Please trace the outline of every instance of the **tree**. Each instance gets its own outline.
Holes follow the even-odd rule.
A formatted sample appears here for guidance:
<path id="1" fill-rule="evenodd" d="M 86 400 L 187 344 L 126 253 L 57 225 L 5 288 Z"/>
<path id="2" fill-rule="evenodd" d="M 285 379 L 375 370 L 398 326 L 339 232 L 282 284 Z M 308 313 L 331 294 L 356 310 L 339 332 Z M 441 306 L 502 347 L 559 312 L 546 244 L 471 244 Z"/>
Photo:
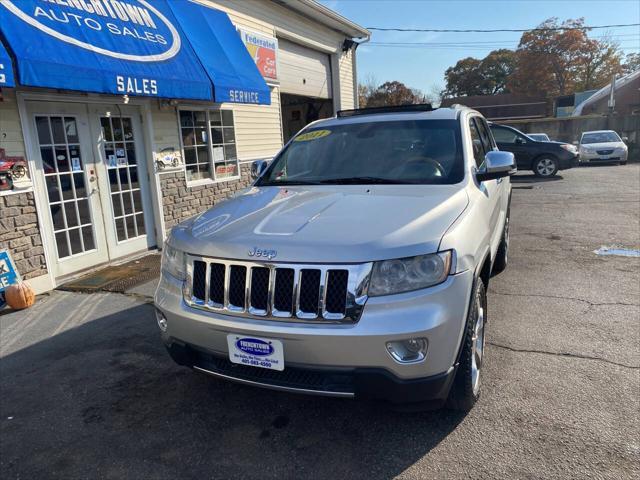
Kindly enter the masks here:
<path id="1" fill-rule="evenodd" d="M 507 85 L 509 77 L 513 73 L 516 63 L 516 57 L 514 51 L 507 49 L 501 49 L 490 52 L 481 62 L 480 67 L 480 72 L 483 79 L 483 90 L 489 94 L 508 93 Z"/>
<path id="2" fill-rule="evenodd" d="M 455 66 L 448 68 L 445 72 L 446 88 L 445 92 L 446 96 L 490 95 L 507 92 L 507 81 L 515 67 L 515 52 L 507 49 L 499 49 L 491 52 L 483 59 L 468 57 L 457 62 Z"/>
<path id="3" fill-rule="evenodd" d="M 358 90 L 359 94 L 363 93 L 360 99 L 360 107 L 372 107 L 383 106 L 404 105 L 425 103 L 427 99 L 425 95 L 420 91 L 416 89 L 412 89 L 400 82 L 396 81 L 390 81 L 383 84 L 370 91 L 370 87 L 360 84 Z"/>
<path id="4" fill-rule="evenodd" d="M 483 94 L 482 86 L 483 80 L 480 71 L 481 60 L 471 57 L 467 57 L 457 62 L 455 66 L 449 68 L 445 71 L 446 91 L 445 89 L 446 96 L 450 96 L 454 97 L 458 96 L 477 95 Z"/>
<path id="5" fill-rule="evenodd" d="M 610 81 L 611 75 L 621 73 L 621 56 L 616 45 L 605 40 L 601 41 L 588 38 L 588 28 L 584 26 L 584 18 L 566 20 L 560 24 L 557 18 L 549 18 L 535 29 L 523 33 L 517 50 L 515 71 L 508 81 L 508 87 L 512 92 L 551 97 L 601 87 Z"/>
<path id="6" fill-rule="evenodd" d="M 626 75 L 634 72 L 640 69 L 640 53 L 630 53 L 626 55 L 625 60 L 622 66 L 623 72 Z"/>

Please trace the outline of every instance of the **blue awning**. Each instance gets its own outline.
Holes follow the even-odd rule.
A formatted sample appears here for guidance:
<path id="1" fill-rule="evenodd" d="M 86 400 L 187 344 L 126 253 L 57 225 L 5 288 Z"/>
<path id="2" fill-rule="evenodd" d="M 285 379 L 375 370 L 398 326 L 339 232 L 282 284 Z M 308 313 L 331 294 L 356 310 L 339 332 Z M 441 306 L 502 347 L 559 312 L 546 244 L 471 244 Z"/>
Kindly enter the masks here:
<path id="1" fill-rule="evenodd" d="M 169 0 L 169 5 L 214 85 L 214 98 L 216 102 L 231 102 L 265 104 L 270 104 L 270 90 L 226 13 L 187 1 Z"/>
<path id="2" fill-rule="evenodd" d="M 7 51 L 0 41 L 0 87 L 15 87 L 15 83 L 14 78 L 11 59 Z"/>
<path id="3" fill-rule="evenodd" d="M 218 102 L 269 103 L 268 89 L 226 14 L 183 0 L 171 6 L 164 0 L 1 0 L 0 5 L 0 30 L 15 57 L 18 81 L 20 85 L 102 93 L 184 99 L 213 100 Z M 185 22 L 195 22 L 187 30 L 187 36 L 183 30 Z M 180 12 L 180 22 L 176 19 L 175 12 Z"/>

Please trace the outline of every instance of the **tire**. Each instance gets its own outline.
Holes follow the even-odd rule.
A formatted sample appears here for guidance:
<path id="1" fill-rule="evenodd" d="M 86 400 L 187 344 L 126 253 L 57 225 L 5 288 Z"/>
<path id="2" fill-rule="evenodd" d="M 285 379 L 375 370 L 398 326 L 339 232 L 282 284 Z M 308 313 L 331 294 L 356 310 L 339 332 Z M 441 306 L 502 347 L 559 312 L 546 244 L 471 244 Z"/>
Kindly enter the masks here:
<path id="1" fill-rule="evenodd" d="M 505 223 L 504 227 L 503 234 L 499 247 L 497 251 L 496 258 L 493 265 L 492 271 L 492 275 L 496 275 L 502 272 L 506 269 L 508 262 L 509 238 L 509 230 L 510 214 L 510 210 L 507 210 L 507 214 L 505 219 Z"/>
<path id="2" fill-rule="evenodd" d="M 456 374 L 447 403 L 448 408 L 467 412 L 473 407 L 480 397 L 481 375 L 482 366 L 485 349 L 485 332 L 487 303 L 486 290 L 483 280 L 478 278 L 475 283 L 472 299 L 467 320 L 466 331 L 463 340 L 462 349 Z"/>
<path id="3" fill-rule="evenodd" d="M 623 161 L 618 164 L 622 165 L 626 165 L 627 163 L 627 161 Z"/>
<path id="4" fill-rule="evenodd" d="M 550 156 L 543 156 L 536 159 L 533 163 L 532 168 L 536 176 L 542 178 L 548 178 L 552 177 L 557 174 L 558 168 L 558 161 L 554 157 Z"/>

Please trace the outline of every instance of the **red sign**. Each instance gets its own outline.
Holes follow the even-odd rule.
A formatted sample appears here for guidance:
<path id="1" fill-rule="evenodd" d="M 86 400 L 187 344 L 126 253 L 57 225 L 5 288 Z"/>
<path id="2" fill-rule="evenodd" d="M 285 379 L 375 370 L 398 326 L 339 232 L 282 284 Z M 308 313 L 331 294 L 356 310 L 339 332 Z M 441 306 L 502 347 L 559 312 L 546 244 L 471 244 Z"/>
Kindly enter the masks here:
<path id="1" fill-rule="evenodd" d="M 242 40 L 255 62 L 263 78 L 277 80 L 277 52 L 278 44 L 276 38 L 266 36 L 239 29 L 239 32 Z"/>

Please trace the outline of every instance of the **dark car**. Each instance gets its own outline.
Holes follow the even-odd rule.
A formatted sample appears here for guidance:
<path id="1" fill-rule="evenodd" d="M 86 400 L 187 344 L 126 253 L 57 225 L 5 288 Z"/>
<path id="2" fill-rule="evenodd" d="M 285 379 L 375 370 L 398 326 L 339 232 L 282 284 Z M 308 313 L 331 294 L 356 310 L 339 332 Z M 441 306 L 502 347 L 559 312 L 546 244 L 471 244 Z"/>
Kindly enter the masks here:
<path id="1" fill-rule="evenodd" d="M 502 125 L 489 124 L 499 150 L 511 152 L 515 155 L 518 170 L 532 170 L 537 177 L 552 177 L 560 170 L 571 168 L 578 165 L 578 149 L 573 145 L 566 143 L 551 141 L 537 141 L 530 138 L 525 134 L 514 128 Z"/>

